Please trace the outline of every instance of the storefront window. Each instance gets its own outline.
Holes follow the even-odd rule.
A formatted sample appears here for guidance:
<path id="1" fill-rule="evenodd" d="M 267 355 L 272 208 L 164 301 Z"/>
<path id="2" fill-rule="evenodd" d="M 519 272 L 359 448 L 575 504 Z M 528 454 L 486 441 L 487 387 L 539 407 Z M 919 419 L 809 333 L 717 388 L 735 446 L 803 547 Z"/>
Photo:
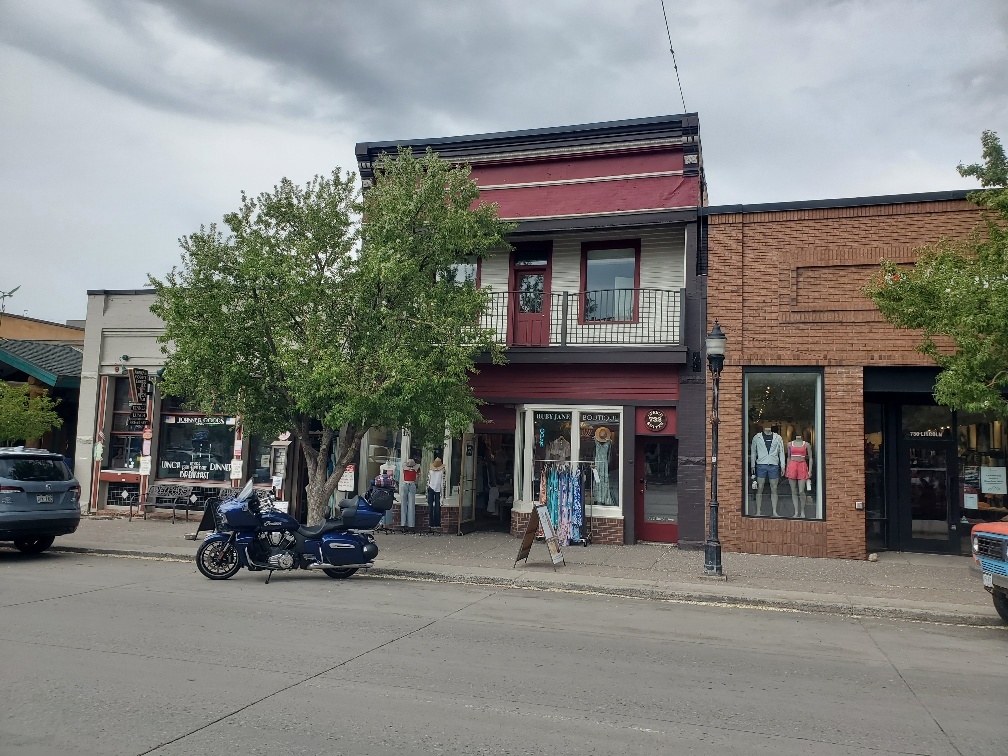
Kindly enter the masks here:
<path id="1" fill-rule="evenodd" d="M 159 439 L 157 477 L 167 479 L 197 480 L 212 482 L 228 482 L 230 474 L 230 462 L 233 456 L 236 422 L 235 418 L 218 416 L 162 414 Z"/>
<path id="2" fill-rule="evenodd" d="M 963 525 L 1002 520 L 1008 516 L 1008 485 L 1006 481 L 1008 442 L 1008 427 L 1004 421 L 990 419 L 978 414 L 958 413 L 957 420 L 958 426 L 957 430 L 959 461 L 959 499 L 960 521 Z M 963 538 L 963 552 L 969 553 L 968 538 Z"/>
<path id="3" fill-rule="evenodd" d="M 272 441 L 268 438 L 257 436 L 253 436 L 250 442 L 249 448 L 248 471 L 256 484 L 270 484 L 272 480 L 270 472 L 270 461 L 272 450 Z"/>
<path id="4" fill-rule="evenodd" d="M 779 372 L 747 372 L 744 377 L 744 404 L 746 408 L 746 499 L 744 514 L 748 516 L 823 519 L 823 499 L 821 467 L 821 438 L 822 382 L 820 373 L 811 371 Z"/>
<path id="5" fill-rule="evenodd" d="M 564 412 L 548 411 L 533 411 L 532 466 L 533 485 L 532 496 L 534 500 L 540 498 L 540 488 L 544 472 L 551 463 L 569 462 L 571 458 L 571 428 L 573 413 L 569 411 Z"/>
<path id="6" fill-rule="evenodd" d="M 925 438 L 946 439 L 952 437 L 952 412 L 946 407 L 931 405 L 913 405 L 907 404 L 902 406 L 902 428 L 904 436 L 910 439 Z"/>
<path id="7" fill-rule="evenodd" d="M 429 469 L 435 458 L 439 458 L 444 460 L 444 445 L 431 448 L 426 448 L 411 444 L 410 449 L 410 458 L 420 465 L 417 483 L 417 494 L 422 496 L 426 494 L 429 473 Z"/>
<path id="8" fill-rule="evenodd" d="M 620 501 L 619 492 L 620 471 L 619 460 L 620 414 L 609 412 L 582 412 L 580 416 L 580 428 L 579 461 L 585 474 L 587 486 L 591 493 L 590 501 L 585 491 L 585 502 L 599 506 L 618 506 Z"/>
<path id="9" fill-rule="evenodd" d="M 381 474 L 383 468 L 393 474 L 397 482 L 400 480 L 401 465 L 404 460 L 400 457 L 402 448 L 402 430 L 373 429 L 368 432 L 368 450 L 365 475 L 365 486 Z"/>

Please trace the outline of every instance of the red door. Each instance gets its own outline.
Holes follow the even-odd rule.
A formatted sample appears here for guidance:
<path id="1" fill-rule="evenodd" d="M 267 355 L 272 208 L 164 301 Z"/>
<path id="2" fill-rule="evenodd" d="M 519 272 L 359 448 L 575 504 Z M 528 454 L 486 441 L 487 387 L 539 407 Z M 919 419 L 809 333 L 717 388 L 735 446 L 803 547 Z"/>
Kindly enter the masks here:
<path id="1" fill-rule="evenodd" d="M 677 484 L 678 441 L 675 436 L 637 437 L 635 460 L 635 534 L 637 540 L 673 543 L 678 541 L 678 507 Z"/>
<path id="2" fill-rule="evenodd" d="M 551 295 L 550 290 L 551 268 L 549 251 L 540 248 L 528 250 L 517 249 L 512 256 L 509 310 L 511 316 L 509 322 L 509 344 L 513 346 L 548 346 L 550 342 L 550 326 Z"/>

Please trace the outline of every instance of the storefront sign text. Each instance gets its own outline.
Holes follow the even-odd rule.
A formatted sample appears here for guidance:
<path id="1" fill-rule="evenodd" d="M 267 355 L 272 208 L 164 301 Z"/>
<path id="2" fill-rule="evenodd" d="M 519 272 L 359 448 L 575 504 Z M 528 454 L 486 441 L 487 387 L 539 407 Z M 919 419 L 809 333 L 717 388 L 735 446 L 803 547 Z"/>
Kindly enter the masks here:
<path id="1" fill-rule="evenodd" d="M 581 421 L 593 424 L 618 424 L 621 416 L 617 413 L 581 413 Z"/>
<path id="2" fill-rule="evenodd" d="M 226 417 L 218 416 L 167 415 L 163 417 L 163 422 L 184 425 L 222 426 L 235 424 L 235 419 Z"/>
<path id="3" fill-rule="evenodd" d="M 230 464 L 223 463 L 196 461 L 168 461 L 159 461 L 158 472 L 158 478 L 172 478 L 192 480 L 224 480 L 226 472 L 230 471 Z"/>
<path id="4" fill-rule="evenodd" d="M 998 494 L 1003 495 L 1008 494 L 1008 469 L 1004 467 L 980 466 L 980 481 L 981 493 L 988 494 Z"/>

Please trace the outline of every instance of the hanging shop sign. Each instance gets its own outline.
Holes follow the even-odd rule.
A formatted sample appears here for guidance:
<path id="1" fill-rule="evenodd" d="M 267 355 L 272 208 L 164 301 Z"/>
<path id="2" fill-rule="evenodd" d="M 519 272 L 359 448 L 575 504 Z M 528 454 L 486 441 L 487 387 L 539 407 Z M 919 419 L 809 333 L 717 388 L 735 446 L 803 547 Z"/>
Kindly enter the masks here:
<path id="1" fill-rule="evenodd" d="M 547 506 L 541 504 L 535 506 L 532 511 L 514 564 L 515 568 L 518 562 L 524 560 L 526 563 L 537 534 L 541 528 L 550 554 L 555 571 L 557 564 L 565 564 L 563 556 L 556 533 L 553 529 Z"/>
<path id="2" fill-rule="evenodd" d="M 664 411 L 653 409 L 648 412 L 646 416 L 646 424 L 648 429 L 653 432 L 659 432 L 663 430 L 667 427 L 667 417 Z"/>
<path id="3" fill-rule="evenodd" d="M 148 397 L 149 370 L 140 368 L 129 368 L 128 371 L 130 384 L 131 396 L 133 402 L 139 404 L 143 404 L 145 410 Z"/>

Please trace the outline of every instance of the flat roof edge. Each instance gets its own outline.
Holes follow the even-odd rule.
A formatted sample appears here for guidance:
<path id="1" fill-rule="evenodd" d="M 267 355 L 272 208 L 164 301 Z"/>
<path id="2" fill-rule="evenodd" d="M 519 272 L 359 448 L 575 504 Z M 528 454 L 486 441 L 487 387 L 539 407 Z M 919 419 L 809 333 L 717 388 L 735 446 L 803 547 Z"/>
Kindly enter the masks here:
<path id="1" fill-rule="evenodd" d="M 135 289 L 113 290 L 107 289 L 87 290 L 87 296 L 112 295 L 143 295 L 156 293 L 155 288 L 146 288 L 144 289 Z"/>
<path id="2" fill-rule="evenodd" d="M 976 190 L 951 190 L 930 192 L 814 200 L 804 200 L 770 203 L 724 205 L 701 208 L 700 215 L 704 216 L 742 213 L 775 212 L 814 209 L 843 208 L 926 202 L 957 201 L 964 200 Z"/>
<path id="3" fill-rule="evenodd" d="M 564 134 L 573 134 L 597 131 L 603 132 L 638 128 L 644 126 L 661 126 L 678 122 L 684 125 L 695 125 L 698 121 L 698 112 L 690 112 L 676 115 L 667 115 L 560 126 L 465 135 L 407 139 L 399 140 L 384 140 L 356 143 L 355 154 L 359 156 L 367 154 L 371 150 L 402 146 L 451 145 L 477 144 L 481 142 L 491 142 L 534 138 L 539 137 L 553 137 Z"/>

